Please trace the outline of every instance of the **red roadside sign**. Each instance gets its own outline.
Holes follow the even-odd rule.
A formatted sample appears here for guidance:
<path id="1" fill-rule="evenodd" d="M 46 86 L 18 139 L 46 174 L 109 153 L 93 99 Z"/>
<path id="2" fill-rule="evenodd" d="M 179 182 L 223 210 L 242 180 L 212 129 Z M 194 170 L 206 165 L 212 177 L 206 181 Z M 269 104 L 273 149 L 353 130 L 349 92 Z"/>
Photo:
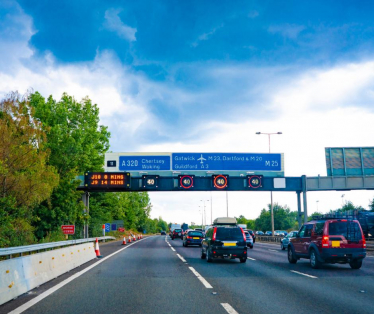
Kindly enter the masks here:
<path id="1" fill-rule="evenodd" d="M 75 234 L 75 225 L 62 225 L 61 228 L 64 234 L 70 235 Z"/>
<path id="2" fill-rule="evenodd" d="M 119 232 L 123 232 L 126 230 L 122 227 L 119 227 L 118 230 Z"/>

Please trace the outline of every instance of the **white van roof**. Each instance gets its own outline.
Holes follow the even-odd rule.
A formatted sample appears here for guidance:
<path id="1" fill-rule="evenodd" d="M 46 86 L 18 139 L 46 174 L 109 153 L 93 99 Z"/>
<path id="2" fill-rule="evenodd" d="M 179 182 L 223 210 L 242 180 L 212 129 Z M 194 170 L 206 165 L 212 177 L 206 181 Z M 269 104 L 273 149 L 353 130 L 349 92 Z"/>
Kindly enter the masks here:
<path id="1" fill-rule="evenodd" d="M 236 218 L 228 217 L 219 217 L 214 220 L 213 225 L 236 225 L 237 223 Z"/>

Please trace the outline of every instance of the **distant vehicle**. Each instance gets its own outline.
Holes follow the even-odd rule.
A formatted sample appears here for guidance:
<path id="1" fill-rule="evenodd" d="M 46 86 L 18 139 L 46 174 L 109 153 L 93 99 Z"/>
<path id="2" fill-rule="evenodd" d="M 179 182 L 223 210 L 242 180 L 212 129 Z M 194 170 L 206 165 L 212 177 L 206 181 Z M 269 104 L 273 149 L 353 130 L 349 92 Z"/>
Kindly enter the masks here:
<path id="1" fill-rule="evenodd" d="M 166 233 L 163 229 L 161 232 L 161 235 L 166 235 Z"/>
<path id="2" fill-rule="evenodd" d="M 181 225 L 181 229 L 183 230 L 184 234 L 189 228 L 188 224 L 184 223 Z"/>
<path id="3" fill-rule="evenodd" d="M 244 231 L 245 237 L 246 235 L 246 241 L 247 245 L 250 249 L 254 249 L 253 248 L 254 241 L 252 237 L 248 231 Z"/>
<path id="4" fill-rule="evenodd" d="M 222 217 L 224 218 L 218 218 L 214 220 L 213 226 L 208 229 L 202 243 L 201 259 L 207 259 L 207 262 L 212 262 L 214 258 L 229 258 L 233 259 L 238 258 L 242 264 L 247 261 L 247 248 L 246 237 L 243 230 L 236 225 L 236 218 Z"/>
<path id="5" fill-rule="evenodd" d="M 313 220 L 303 225 L 297 234 L 295 238 L 291 238 L 288 247 L 288 257 L 289 263 L 295 264 L 301 258 L 309 259 L 312 268 L 320 268 L 323 263 L 336 263 L 343 264 L 348 263 L 352 269 L 357 269 L 361 268 L 363 259 L 366 257 L 366 241 L 361 227 L 358 220 L 334 218 Z"/>
<path id="6" fill-rule="evenodd" d="M 182 229 L 174 229 L 171 235 L 171 239 L 174 240 L 175 238 L 179 238 L 183 239 Z"/>
<path id="7" fill-rule="evenodd" d="M 253 230 L 247 230 L 252 237 L 253 239 L 253 243 L 255 243 L 256 237 L 256 236 Z"/>
<path id="8" fill-rule="evenodd" d="M 247 228 L 247 225 L 245 224 L 238 224 L 238 226 L 242 228 L 244 230 L 248 229 Z"/>
<path id="9" fill-rule="evenodd" d="M 170 230 L 171 232 L 175 229 L 181 229 L 181 225 L 179 224 L 171 224 Z"/>
<path id="10" fill-rule="evenodd" d="M 272 231 L 266 231 L 265 234 L 267 236 L 272 236 Z"/>
<path id="11" fill-rule="evenodd" d="M 274 232 L 275 236 L 286 236 L 287 235 L 287 231 L 281 230 L 275 230 Z"/>
<path id="12" fill-rule="evenodd" d="M 296 234 L 299 232 L 297 231 L 290 231 L 281 241 L 281 249 L 284 250 L 287 248 L 290 240 L 290 238 L 296 237 Z"/>
<path id="13" fill-rule="evenodd" d="M 183 238 L 183 246 L 186 247 L 190 245 L 197 245 L 201 246 L 202 241 L 204 236 L 203 237 L 203 232 L 194 230 L 187 231 Z"/>
<path id="14" fill-rule="evenodd" d="M 256 231 L 256 235 L 264 235 L 264 232 L 260 231 Z"/>

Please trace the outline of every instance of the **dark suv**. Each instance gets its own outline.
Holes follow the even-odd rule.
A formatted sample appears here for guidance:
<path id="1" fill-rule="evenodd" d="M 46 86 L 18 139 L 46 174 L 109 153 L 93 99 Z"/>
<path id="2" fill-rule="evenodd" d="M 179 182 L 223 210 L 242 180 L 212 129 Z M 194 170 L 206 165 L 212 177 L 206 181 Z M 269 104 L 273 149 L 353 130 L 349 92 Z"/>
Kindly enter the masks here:
<path id="1" fill-rule="evenodd" d="M 342 264 L 349 263 L 352 269 L 358 269 L 362 266 L 362 262 L 366 255 L 366 242 L 360 225 L 357 220 L 337 219 L 328 219 L 314 220 L 304 224 L 297 234 L 295 238 L 290 238 L 290 242 L 288 245 L 288 258 L 289 262 L 294 264 L 301 258 L 310 259 L 310 264 L 312 268 L 319 268 L 322 263 L 338 263 Z"/>
<path id="2" fill-rule="evenodd" d="M 175 238 L 179 238 L 183 239 L 183 233 L 182 229 L 174 229 L 171 234 L 171 239 L 174 240 Z"/>
<path id="3" fill-rule="evenodd" d="M 220 257 L 225 258 L 239 258 L 241 263 L 245 263 L 247 260 L 247 246 L 245 234 L 241 228 L 235 225 L 214 225 L 206 231 L 206 235 L 202 242 L 201 258 L 205 259 L 209 262 L 212 262 L 214 258 Z"/>

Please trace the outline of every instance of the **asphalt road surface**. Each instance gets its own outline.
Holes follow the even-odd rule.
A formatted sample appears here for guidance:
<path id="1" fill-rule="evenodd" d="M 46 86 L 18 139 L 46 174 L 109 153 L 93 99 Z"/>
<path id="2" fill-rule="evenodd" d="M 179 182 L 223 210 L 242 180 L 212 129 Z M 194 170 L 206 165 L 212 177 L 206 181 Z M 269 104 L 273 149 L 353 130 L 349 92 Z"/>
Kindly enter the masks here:
<path id="1" fill-rule="evenodd" d="M 168 236 L 154 236 L 136 242 L 129 246 L 121 246 L 119 241 L 111 245 L 116 253 L 111 256 L 108 250 L 107 258 L 90 263 L 66 279 L 48 283 L 49 287 L 31 299 L 20 298 L 0 308 L 0 312 L 17 301 L 24 304 L 18 304 L 13 313 L 100 313 L 288 313 L 374 313 L 374 257 L 366 258 L 360 270 L 353 270 L 347 265 L 326 265 L 321 269 L 315 270 L 311 269 L 307 260 L 301 260 L 296 264 L 288 264 L 286 251 L 282 251 L 278 245 L 255 243 L 254 250 L 249 250 L 247 263 L 242 264 L 237 260 L 216 260 L 211 264 L 200 258 L 201 247 L 183 247 L 180 239 L 171 240 Z"/>

